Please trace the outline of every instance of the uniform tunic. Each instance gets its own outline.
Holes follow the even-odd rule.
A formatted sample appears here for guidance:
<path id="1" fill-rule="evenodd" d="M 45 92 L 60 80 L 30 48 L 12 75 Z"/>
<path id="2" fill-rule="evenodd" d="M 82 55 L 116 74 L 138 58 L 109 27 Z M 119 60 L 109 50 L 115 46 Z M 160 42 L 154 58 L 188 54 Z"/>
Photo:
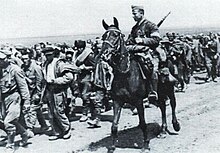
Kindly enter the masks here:
<path id="1" fill-rule="evenodd" d="M 139 45 L 142 45 L 147 46 L 154 50 L 159 44 L 160 38 L 158 27 L 153 23 L 145 19 L 143 19 L 143 20 L 139 22 L 132 28 L 131 33 L 129 36 L 127 41 L 126 42 L 127 45 L 133 45 L 138 44 L 135 42 L 135 38 L 139 37 L 142 38 L 143 42 Z"/>
<path id="2" fill-rule="evenodd" d="M 127 48 L 130 52 L 133 52 L 136 57 L 136 58 L 140 64 L 140 68 L 143 73 L 144 73 L 143 77 L 144 79 L 148 78 L 148 74 L 152 75 L 151 76 L 150 80 L 151 79 L 150 83 L 152 87 L 151 87 L 150 91 L 154 90 L 155 92 L 157 89 L 157 85 L 158 75 L 157 75 L 159 59 L 157 54 L 156 49 L 159 45 L 160 37 L 159 30 L 156 24 L 153 23 L 143 18 L 139 23 L 138 21 L 134 27 L 133 27 L 129 36 L 126 42 Z M 139 43 L 136 43 L 135 38 L 141 38 L 143 42 Z M 152 52 L 149 52 L 149 50 L 145 51 L 144 52 L 144 48 L 150 48 Z"/>
<path id="3" fill-rule="evenodd" d="M 36 64 L 37 63 L 33 60 L 31 60 L 31 62 L 29 66 L 27 67 L 22 66 L 23 69 L 25 74 L 26 80 L 27 81 L 30 93 L 31 99 L 30 117 L 29 123 L 28 127 L 32 129 L 34 126 L 36 122 L 37 117 L 37 113 L 36 111 L 39 107 L 40 109 L 40 105 L 39 105 L 42 88 L 42 86 L 43 74 L 40 66 Z"/>
<path id="4" fill-rule="evenodd" d="M 24 73 L 19 66 L 10 63 L 6 69 L 2 69 L 2 77 L 0 80 L 0 84 L 2 92 L 2 96 L 5 107 L 6 112 L 5 113 L 4 122 L 6 130 L 15 130 L 15 126 L 13 122 L 11 121 L 17 121 L 20 115 L 21 105 L 21 100 L 25 101 L 24 102 L 23 107 L 24 114 L 27 114 L 28 110 L 30 106 L 30 96 L 27 84 L 24 75 Z"/>

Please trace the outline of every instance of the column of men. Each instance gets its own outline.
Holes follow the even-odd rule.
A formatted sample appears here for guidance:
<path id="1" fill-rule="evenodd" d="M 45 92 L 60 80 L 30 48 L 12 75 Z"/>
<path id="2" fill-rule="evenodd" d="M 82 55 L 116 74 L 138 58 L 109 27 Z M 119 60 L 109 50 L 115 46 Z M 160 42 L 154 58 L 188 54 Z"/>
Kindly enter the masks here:
<path id="1" fill-rule="evenodd" d="M 172 32 L 167 32 L 161 41 L 161 46 L 166 52 L 168 58 L 174 63 L 175 69 L 175 76 L 178 81 L 177 91 L 184 91 L 189 85 L 191 76 L 196 72 L 202 71 L 207 73 L 206 77 L 199 77 L 195 76 L 195 79 L 205 80 L 203 81 L 207 82 L 211 82 L 209 81 L 217 82 L 217 77 L 219 77 L 219 60 L 220 62 L 219 55 L 219 35 L 211 33 L 206 35 L 202 34 L 196 35 L 180 35 L 176 33 Z"/>
<path id="2" fill-rule="evenodd" d="M 47 43 L 40 43 L 29 49 L 17 46 L 15 51 L 11 48 L 7 48 L 3 47 L 0 51 L 0 63 L 1 115 L 0 128 L 4 130 L 7 134 L 7 141 L 6 150 L 14 150 L 14 141 L 16 133 L 21 134 L 20 146 L 26 146 L 28 143 L 28 139 L 34 136 L 34 128 L 38 120 L 41 127 L 40 130 L 46 133 L 50 132 L 49 140 L 63 139 L 67 139 L 71 137 L 71 127 L 69 119 L 74 114 L 75 102 L 76 97 L 80 97 L 83 102 L 83 108 L 82 115 L 79 121 L 84 122 L 88 120 L 89 127 L 100 127 L 100 119 L 101 109 L 105 104 L 106 110 L 109 110 L 108 91 L 93 86 L 93 76 L 95 68 L 96 58 L 99 52 L 100 44 L 97 40 L 93 45 L 87 46 L 86 41 L 80 40 L 74 41 L 74 47 L 70 47 L 66 44 L 62 45 L 58 44 L 54 45 Z M 174 74 L 178 81 L 177 90 L 184 91 L 189 84 L 191 76 L 193 72 L 206 69 L 207 77 L 203 80 L 216 82 L 217 76 L 220 76 L 219 44 L 218 35 L 211 33 L 208 36 L 203 34 L 190 36 L 191 35 L 182 35 L 172 32 L 168 32 L 160 42 L 160 46 L 165 50 L 167 57 L 174 63 L 175 67 Z M 42 112 L 42 107 L 45 103 L 48 108 L 50 123 L 46 122 Z M 105 68 L 111 76 L 112 68 Z M 91 119 L 89 120 L 89 111 L 91 114 Z"/>
<path id="3" fill-rule="evenodd" d="M 94 56 L 93 52 L 90 48 L 86 48 L 86 42 L 80 40 L 75 42 L 76 58 L 74 61 L 74 55 L 75 51 L 72 48 L 60 47 L 52 45 L 46 46 L 35 45 L 35 50 L 31 49 L 17 47 L 16 53 L 12 56 L 14 49 L 5 47 L 0 50 L 0 81 L 1 97 L 0 95 L 1 103 L 1 113 L 0 128 L 7 133 L 7 140 L 6 151 L 13 152 L 14 150 L 16 132 L 21 135 L 20 145 L 25 147 L 28 143 L 28 139 L 34 137 L 34 128 L 36 125 L 36 121 L 38 121 L 40 125 L 40 130 L 46 133 L 51 130 L 49 140 L 64 139 L 69 139 L 71 136 L 71 130 L 70 123 L 68 118 L 74 105 L 74 97 L 80 94 L 83 100 L 84 111 L 83 112 L 84 115 L 80 121 L 86 121 L 87 119 L 88 110 L 92 102 L 89 96 L 92 90 L 91 81 L 92 71 L 94 68 Z M 47 123 L 42 113 L 42 108 L 43 104 L 47 104 L 50 122 Z M 81 71 L 80 75 L 76 75 L 79 69 L 80 66 Z M 93 118 L 96 119 L 97 113 L 93 113 Z M 76 80 L 80 80 L 80 85 L 77 85 L 78 81 Z M 95 103 L 93 108 L 98 108 Z M 95 124 L 91 123 L 92 126 L 98 126 Z M 90 112 L 95 112 L 96 111 L 91 109 Z M 80 92 L 76 92 L 79 88 Z"/>

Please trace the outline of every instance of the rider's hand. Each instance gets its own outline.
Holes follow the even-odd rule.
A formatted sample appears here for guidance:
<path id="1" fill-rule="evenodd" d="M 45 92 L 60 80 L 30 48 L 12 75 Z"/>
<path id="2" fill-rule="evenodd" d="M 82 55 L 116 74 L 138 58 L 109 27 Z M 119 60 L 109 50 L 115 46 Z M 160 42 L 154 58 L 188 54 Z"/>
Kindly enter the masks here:
<path id="1" fill-rule="evenodd" d="M 55 82 L 54 79 L 51 79 L 46 82 L 50 84 L 51 84 Z"/>
<path id="2" fill-rule="evenodd" d="M 135 38 L 135 42 L 138 44 L 143 43 L 143 39 L 138 37 L 139 38 Z"/>

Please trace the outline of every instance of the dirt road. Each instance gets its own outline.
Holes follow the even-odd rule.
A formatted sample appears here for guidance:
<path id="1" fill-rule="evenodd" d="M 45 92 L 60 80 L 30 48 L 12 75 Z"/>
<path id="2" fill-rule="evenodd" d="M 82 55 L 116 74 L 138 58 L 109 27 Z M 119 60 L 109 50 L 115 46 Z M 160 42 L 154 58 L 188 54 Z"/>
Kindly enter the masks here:
<path id="1" fill-rule="evenodd" d="M 155 107 L 147 108 L 145 109 L 146 115 L 146 121 L 148 124 L 148 128 L 151 132 L 153 138 L 150 143 L 151 153 L 216 153 L 220 152 L 220 79 L 218 83 L 211 82 L 209 83 L 204 83 L 193 80 L 190 87 L 187 89 L 185 93 L 176 93 L 177 101 L 177 116 L 182 128 L 179 133 L 175 133 L 172 127 L 171 120 L 171 111 L 170 106 L 167 106 L 168 128 L 173 135 L 167 135 L 166 139 L 156 138 L 158 133 L 159 125 L 161 124 L 160 113 L 159 109 Z M 95 129 L 87 129 L 87 123 L 81 123 L 78 121 L 80 114 L 72 120 L 72 137 L 68 140 L 63 140 L 49 141 L 47 135 L 43 135 L 38 134 L 33 138 L 29 140 L 30 143 L 27 148 L 16 147 L 16 153 L 87 153 L 92 152 L 99 153 L 103 153 L 107 152 L 107 148 L 111 143 L 110 132 L 112 117 L 112 111 L 110 111 L 102 114 L 101 128 Z M 142 135 L 141 130 L 137 128 L 138 122 L 138 116 L 132 116 L 130 109 L 123 109 L 119 126 L 119 131 L 120 129 L 118 147 L 115 151 L 115 153 L 137 153 L 141 151 L 140 147 L 142 143 Z M 4 142 L 1 142 L 0 148 L 0 152 L 4 152 Z M 21 138 L 17 135 L 16 139 L 17 143 Z"/>

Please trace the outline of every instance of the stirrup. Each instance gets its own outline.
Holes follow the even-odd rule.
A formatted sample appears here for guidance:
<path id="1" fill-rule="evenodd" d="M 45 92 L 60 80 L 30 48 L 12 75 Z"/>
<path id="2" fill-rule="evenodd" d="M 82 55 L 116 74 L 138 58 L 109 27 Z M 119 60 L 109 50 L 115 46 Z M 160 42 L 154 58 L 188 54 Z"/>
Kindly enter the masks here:
<path id="1" fill-rule="evenodd" d="M 153 91 L 149 93 L 148 97 L 149 103 L 154 105 L 158 107 L 158 103 L 157 100 L 158 102 L 158 97 L 157 92 Z"/>
<path id="2" fill-rule="evenodd" d="M 148 98 L 148 99 L 153 98 L 155 98 L 155 100 L 158 100 L 158 95 L 156 91 L 153 91 L 149 93 Z"/>

